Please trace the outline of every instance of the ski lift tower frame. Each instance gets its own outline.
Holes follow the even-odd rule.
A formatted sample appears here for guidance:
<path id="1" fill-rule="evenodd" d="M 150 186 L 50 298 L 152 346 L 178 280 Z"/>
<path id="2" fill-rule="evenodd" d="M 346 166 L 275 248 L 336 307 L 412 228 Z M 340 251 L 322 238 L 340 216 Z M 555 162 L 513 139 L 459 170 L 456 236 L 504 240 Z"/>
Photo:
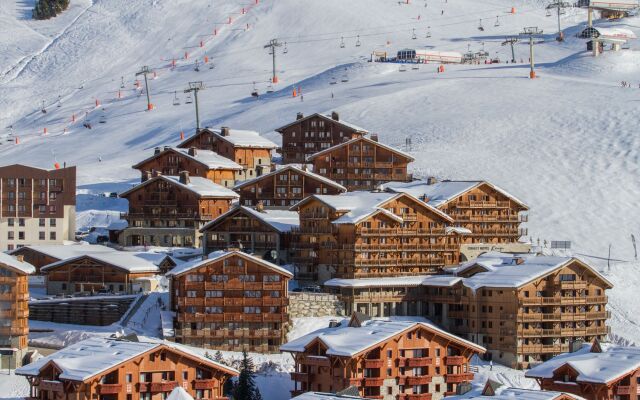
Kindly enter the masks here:
<path id="1" fill-rule="evenodd" d="M 559 41 L 563 41 L 564 37 L 561 28 L 561 19 L 560 21 L 561 10 L 565 8 L 569 8 L 573 6 L 569 2 L 565 2 L 558 0 L 557 0 L 552 3 L 548 4 L 546 7 L 547 10 L 556 9 L 557 13 L 558 33 L 557 40 Z"/>
<path id="2" fill-rule="evenodd" d="M 532 79 L 536 78 L 534 67 L 535 67 L 533 46 L 534 44 L 533 40 L 534 36 L 542 35 L 543 31 L 537 27 L 524 27 L 522 32 L 519 34 L 522 36 L 529 36 L 530 56 L 530 78 Z"/>
<path id="3" fill-rule="evenodd" d="M 193 92 L 194 94 L 195 103 L 196 121 L 196 132 L 200 132 L 199 106 L 198 99 L 198 92 L 205 89 L 205 86 L 202 81 L 197 81 L 193 82 L 189 82 L 189 89 L 184 90 L 184 93 L 188 93 Z"/>
<path id="4" fill-rule="evenodd" d="M 518 42 L 518 38 L 516 37 L 507 37 L 502 43 L 501 45 L 504 46 L 508 44 L 510 44 L 512 56 L 512 60 L 511 61 L 512 63 L 516 63 L 514 47 L 514 44 Z"/>
<path id="5" fill-rule="evenodd" d="M 149 91 L 147 75 L 153 72 L 148 66 L 144 66 L 142 67 L 141 67 L 140 71 L 135 74 L 136 76 L 143 75 L 144 77 L 145 84 L 145 88 L 147 100 L 147 110 L 150 111 L 154 108 L 150 100 L 150 93 Z"/>
<path id="6" fill-rule="evenodd" d="M 264 48 L 269 48 L 271 49 L 272 59 L 272 83 L 274 84 L 278 83 L 278 78 L 276 74 L 276 48 L 282 46 L 282 43 L 277 40 L 279 39 L 271 39 L 268 44 L 265 45 Z"/>

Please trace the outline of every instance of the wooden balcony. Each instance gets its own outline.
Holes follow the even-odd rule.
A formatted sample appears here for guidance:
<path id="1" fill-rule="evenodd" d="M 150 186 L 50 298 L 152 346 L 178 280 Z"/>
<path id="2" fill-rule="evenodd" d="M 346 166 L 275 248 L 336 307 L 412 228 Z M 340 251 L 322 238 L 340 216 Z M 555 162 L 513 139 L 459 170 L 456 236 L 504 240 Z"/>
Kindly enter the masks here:
<path id="1" fill-rule="evenodd" d="M 374 369 L 378 368 L 382 368 L 384 365 L 384 360 L 380 359 L 365 359 L 364 362 L 364 367 Z"/>
<path id="2" fill-rule="evenodd" d="M 469 201 L 467 202 L 456 202 L 455 205 L 458 208 L 510 208 L 510 201 Z"/>
<path id="3" fill-rule="evenodd" d="M 367 387 L 380 387 L 383 385 L 384 379 L 379 377 L 365 377 L 364 380 L 364 386 Z"/>
<path id="4" fill-rule="evenodd" d="M 165 392 L 169 392 L 173 390 L 177 385 L 177 381 L 167 381 L 163 382 L 151 382 L 150 385 L 150 391 L 154 393 Z"/>
<path id="5" fill-rule="evenodd" d="M 398 359 L 398 367 L 419 367 L 428 366 L 433 364 L 433 359 L 430 357 L 417 357 L 413 358 L 402 358 Z"/>
<path id="6" fill-rule="evenodd" d="M 38 387 L 40 391 L 49 391 L 59 393 L 63 393 L 64 391 L 64 387 L 62 382 L 54 380 L 41 380 L 39 385 Z"/>
<path id="7" fill-rule="evenodd" d="M 596 304 L 606 304 L 608 300 L 606 296 L 573 297 L 564 296 L 556 296 L 552 297 L 538 297 L 520 298 L 520 305 L 524 306 L 539 305 L 573 305 Z"/>
<path id="8" fill-rule="evenodd" d="M 195 380 L 193 385 L 195 390 L 206 389 L 217 389 L 218 387 L 218 383 L 216 380 L 212 379 L 198 379 L 200 380 Z"/>
<path id="9" fill-rule="evenodd" d="M 562 290 L 574 290 L 585 289 L 587 286 L 587 282 L 581 281 L 562 281 L 558 283 L 560 284 L 559 285 Z"/>
<path id="10" fill-rule="evenodd" d="M 631 395 L 632 391 L 630 386 L 626 385 L 628 386 L 618 386 L 615 391 L 615 394 L 618 395 Z"/>
<path id="11" fill-rule="evenodd" d="M 117 394 L 121 392 L 122 390 L 122 385 L 120 384 L 99 384 L 97 389 L 99 394 L 101 395 L 110 394 Z"/>
<path id="12" fill-rule="evenodd" d="M 521 345 L 518 350 L 518 354 L 532 354 L 555 353 L 553 354 L 565 353 L 569 351 L 569 344 L 553 344 L 549 345 L 537 344 L 529 344 L 527 345 Z"/>
<path id="13" fill-rule="evenodd" d="M 432 380 L 432 376 L 407 376 L 406 379 L 406 384 L 411 386 L 416 385 L 422 385 L 431 383 Z"/>
<path id="14" fill-rule="evenodd" d="M 550 321 L 578 321 L 591 320 L 608 319 L 611 315 L 609 311 L 597 311 L 595 312 L 566 312 L 562 313 L 558 312 L 554 313 L 531 313 L 518 315 L 518 320 L 523 322 Z"/>
<path id="15" fill-rule="evenodd" d="M 448 356 L 446 357 L 445 358 L 445 365 L 450 366 L 458 366 L 462 365 L 466 363 L 465 357 L 461 356 Z"/>
<path id="16" fill-rule="evenodd" d="M 306 355 L 299 358 L 299 362 L 302 364 L 316 366 L 330 367 L 330 361 L 328 357 L 322 356 L 316 356 Z"/>
<path id="17" fill-rule="evenodd" d="M 290 372 L 291 380 L 298 382 L 302 382 L 306 383 L 310 381 L 310 376 L 308 373 L 298 372 Z"/>
<path id="18" fill-rule="evenodd" d="M 461 373 L 459 374 L 449 374 L 445 375 L 445 382 L 448 383 L 459 383 L 471 381 L 473 380 L 473 373 Z"/>
<path id="19" fill-rule="evenodd" d="M 369 236 L 441 236 L 446 234 L 444 226 L 443 228 L 423 229 L 408 229 L 386 228 L 360 228 L 356 229 L 356 235 Z"/>

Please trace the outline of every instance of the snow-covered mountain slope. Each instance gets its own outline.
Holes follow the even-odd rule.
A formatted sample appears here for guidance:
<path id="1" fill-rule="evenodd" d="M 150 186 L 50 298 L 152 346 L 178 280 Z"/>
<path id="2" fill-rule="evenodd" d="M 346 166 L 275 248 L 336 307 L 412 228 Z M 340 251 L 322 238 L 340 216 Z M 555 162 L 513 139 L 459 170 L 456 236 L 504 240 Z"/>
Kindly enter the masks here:
<path id="1" fill-rule="evenodd" d="M 529 0 L 411 0 L 409 5 L 393 0 L 258 0 L 111 0 L 72 0 L 73 8 L 51 21 L 29 21 L 25 2 L 0 0 L 0 111 L 0 163 L 23 162 L 49 167 L 56 161 L 77 165 L 83 193 L 117 191 L 139 176 L 130 166 L 150 153 L 155 146 L 177 144 L 181 131 L 192 135 L 195 125 L 194 104 L 186 104 L 184 90 L 190 81 L 203 81 L 208 88 L 199 94 L 202 125 L 223 125 L 258 130 L 277 140 L 273 129 L 290 121 L 296 112 L 339 111 L 341 117 L 378 133 L 381 141 L 404 148 L 405 138 L 413 139 L 414 173 L 452 179 L 489 179 L 525 200 L 531 206 L 529 232 L 533 240 L 571 240 L 577 253 L 606 256 L 610 242 L 614 258 L 634 259 L 630 235 L 638 234 L 640 213 L 634 203 L 640 188 L 636 111 L 638 92 L 638 43 L 630 43 L 631 50 L 592 58 L 585 50 L 585 41 L 574 36 L 585 24 L 586 12 L 572 9 L 562 16 L 567 42 L 555 42 L 556 19 L 545 17 L 544 2 Z M 398 65 L 366 62 L 373 50 L 394 52 L 404 47 L 427 48 L 464 52 L 483 49 L 505 61 L 511 57 L 509 46 L 500 45 L 506 36 L 517 35 L 526 25 L 543 28 L 545 42 L 535 46 L 538 80 L 528 80 L 528 46 L 522 41 L 515 46 L 517 64 L 447 65 L 445 73 L 437 74 L 435 64 L 399 73 Z M 155 110 L 146 112 L 146 97 L 134 88 L 135 74 L 144 64 L 156 69 L 157 77 L 149 81 Z M 273 93 L 265 94 L 271 72 L 271 57 L 263 47 L 272 37 L 288 43 L 276 51 L 280 82 Z M 614 22 L 597 21 L 597 25 L 623 26 L 639 33 L 637 17 Z M 612 297 L 622 325 L 629 306 L 613 291 Z M 205 55 L 215 66 L 194 71 L 195 59 L 202 65 Z M 250 96 L 254 83 L 262 95 L 258 101 Z M 293 88 L 301 87 L 304 97 L 291 97 Z M 82 128 L 86 112 L 93 129 Z M 633 88 L 621 89 L 621 80 L 633 83 Z M 182 105 L 172 106 L 176 91 Z M 48 113 L 39 112 L 43 99 Z M 640 334 L 626 334 L 636 342 Z M 477 30 L 481 17 L 484 31 Z"/>

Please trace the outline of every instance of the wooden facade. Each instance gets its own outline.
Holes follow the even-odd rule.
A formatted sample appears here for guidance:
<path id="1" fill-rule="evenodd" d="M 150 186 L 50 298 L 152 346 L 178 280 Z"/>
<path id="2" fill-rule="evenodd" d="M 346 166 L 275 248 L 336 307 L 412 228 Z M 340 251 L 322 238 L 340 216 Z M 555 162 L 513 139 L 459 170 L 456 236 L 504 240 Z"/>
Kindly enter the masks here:
<path id="1" fill-rule="evenodd" d="M 229 159 L 242 166 L 242 171 L 236 172 L 235 180 L 240 181 L 254 178 L 270 171 L 272 151 L 277 148 L 276 144 L 259 135 L 258 132 L 237 130 L 223 127 L 218 130 L 204 128 L 178 145 L 181 148 L 194 148 L 206 150 L 210 150 L 220 155 Z"/>
<path id="2" fill-rule="evenodd" d="M 240 183 L 234 188 L 240 195 L 240 204 L 247 206 L 256 206 L 260 201 L 264 207 L 291 207 L 312 194 L 323 194 L 334 195 L 346 192 L 346 188 L 326 178 L 306 170 L 306 167 L 300 168 L 289 165 L 263 175 L 252 180 L 248 180 Z"/>
<path id="3" fill-rule="evenodd" d="M 109 257 L 119 258 L 124 255 L 95 256 L 87 255 L 60 261 L 42 268 L 41 272 L 46 275 L 46 286 L 48 295 L 58 295 L 62 294 L 69 295 L 79 293 L 96 293 L 101 290 L 107 290 L 112 293 L 131 294 L 140 290 L 134 281 L 138 278 L 151 277 L 159 273 L 159 268 L 153 264 L 142 259 L 136 260 L 134 255 L 127 255 L 126 259 L 119 260 L 120 266 L 108 261 Z M 140 267 L 130 264 L 136 262 Z"/>
<path id="4" fill-rule="evenodd" d="M 290 375 L 294 383 L 292 397 L 308 391 L 331 392 L 341 391 L 351 386 L 356 386 L 360 396 L 369 399 L 400 400 L 405 399 L 425 400 L 440 399 L 445 396 L 456 394 L 459 386 L 469 384 L 474 376 L 469 367 L 469 361 L 474 355 L 483 353 L 484 349 L 426 324 L 406 323 L 394 323 L 405 328 L 389 334 L 387 338 L 370 345 L 366 338 L 362 339 L 365 344 L 356 350 L 348 350 L 344 347 L 337 352 L 323 340 L 323 335 L 311 336 L 310 342 L 302 348 L 292 349 L 291 343 L 282 347 L 283 351 L 291 352 L 295 361 L 295 369 Z M 374 325 L 359 326 L 353 317 L 348 328 L 337 327 L 332 329 L 345 330 L 344 335 L 355 337 L 359 335 L 376 335 L 376 329 L 386 329 L 384 325 L 395 324 L 391 321 L 376 321 Z M 326 330 L 327 340 L 331 339 L 331 328 Z"/>
<path id="5" fill-rule="evenodd" d="M 16 164 L 0 167 L 0 251 L 12 250 L 24 246 L 32 244 L 54 244 L 61 243 L 66 240 L 74 240 L 75 232 L 76 178 L 76 167 L 68 167 L 50 170 Z"/>
<path id="6" fill-rule="evenodd" d="M 93 368 L 85 371 L 67 371 L 64 364 L 58 364 L 54 354 L 44 359 L 45 363 L 38 363 L 38 369 L 28 366 L 15 372 L 20 375 L 25 375 L 30 385 L 30 395 L 27 399 L 38 400 L 160 400 L 165 399 L 174 388 L 181 387 L 195 399 L 223 400 L 223 386 L 228 379 L 238 375 L 237 371 L 178 348 L 174 345 L 141 343 L 137 342 L 125 343 L 129 346 L 142 348 L 123 361 L 118 354 L 123 345 L 119 340 L 109 339 L 100 339 L 117 354 L 110 363 L 102 353 L 97 354 L 100 364 Z M 72 345 L 69 349 L 85 353 L 87 357 L 91 357 L 99 339 L 85 341 Z M 64 359 L 74 361 L 73 355 Z M 71 374 L 73 378 L 68 378 L 66 374 Z M 99 366 L 105 366 L 100 371 Z"/>
<path id="7" fill-rule="evenodd" d="M 28 304 L 29 297 L 28 284 L 28 275 L 34 270 L 32 266 L 24 262 L 21 256 L 13 257 L 0 253 L 0 297 L 0 348 L 6 348 L 22 350 L 28 348 L 28 338 L 29 330 L 28 319 L 29 315 Z M 21 265 L 27 266 L 18 268 Z M 2 358 L 0 355 L 0 362 Z"/>
<path id="8" fill-rule="evenodd" d="M 413 315 L 426 317 L 450 331 L 487 348 L 487 357 L 513 368 L 527 368 L 569 350 L 572 342 L 606 338 L 610 330 L 606 323 L 611 314 L 605 309 L 608 301 L 605 291 L 612 286 L 591 268 L 577 259 L 568 259 L 553 271 L 535 278 L 525 284 L 509 287 L 488 285 L 473 290 L 464 279 L 478 273 L 491 274 L 480 268 L 469 268 L 464 275 L 426 277 L 418 282 L 397 281 L 383 283 L 372 279 L 369 284 L 355 284 L 351 287 L 329 283 L 345 302 L 347 312 L 356 311 L 374 316 Z M 527 269 L 527 262 L 521 268 Z"/>
<path id="9" fill-rule="evenodd" d="M 338 113 L 334 112 L 328 116 L 316 113 L 306 117 L 302 113 L 298 113 L 295 121 L 275 130 L 282 135 L 282 149 L 283 163 L 287 164 L 296 163 L 306 163 L 307 157 L 320 151 L 360 136 L 366 135 L 368 132 L 361 128 L 341 120 Z"/>
<path id="10" fill-rule="evenodd" d="M 121 233 L 120 238 L 121 244 L 127 246 L 154 245 L 167 246 L 188 246 L 198 247 L 200 243 L 200 235 L 199 230 L 209 221 L 228 211 L 232 201 L 238 197 L 235 193 L 204 178 L 193 177 L 184 171 L 179 177 L 168 177 L 161 175 L 148 180 L 120 195 L 129 201 L 129 212 L 122 216 L 128 221 L 128 228 Z"/>
<path id="11" fill-rule="evenodd" d="M 36 270 L 35 274 L 40 274 L 40 268 L 44 266 L 55 262 L 60 261 L 60 259 L 48 254 L 46 254 L 36 250 L 29 246 L 25 246 L 12 251 L 10 254 L 14 256 L 21 256 L 25 261 L 34 266 Z"/>
<path id="12" fill-rule="evenodd" d="M 235 206 L 231 210 L 207 224 L 201 230 L 202 236 L 202 246 L 205 255 L 214 251 L 227 250 L 231 248 L 240 248 L 244 251 L 279 265 L 287 263 L 293 257 L 293 252 L 290 247 L 292 239 L 292 231 L 299 226 L 298 215 L 294 211 L 264 209 L 260 207 L 252 208 L 244 206 Z"/>
<path id="13" fill-rule="evenodd" d="M 413 157 L 405 153 L 366 137 L 361 136 L 309 156 L 307 160 L 313 163 L 314 172 L 333 180 L 344 186 L 349 190 L 374 190 L 381 184 L 392 181 L 407 182 L 412 180 L 412 175 L 407 173 L 407 167 L 410 162 L 415 161 Z"/>
<path id="14" fill-rule="evenodd" d="M 206 348 L 232 351 L 277 352 L 285 337 L 285 327 L 289 320 L 288 309 L 288 282 L 292 275 L 284 269 L 256 257 L 238 251 L 222 252 L 186 269 L 178 267 L 168 274 L 171 278 L 170 291 L 172 310 L 176 312 L 175 329 L 175 342 Z"/>
<path id="15" fill-rule="evenodd" d="M 408 194 L 368 193 L 348 193 L 340 196 L 312 196 L 295 206 L 301 215 L 298 239 L 293 246 L 296 252 L 297 279 L 324 282 L 332 278 L 358 278 L 415 275 L 438 273 L 446 266 L 459 263 L 460 234 L 448 229 L 451 218 Z M 367 210 L 357 219 L 348 218 L 352 212 L 350 207 L 342 208 L 331 205 L 335 201 L 358 204 L 366 201 L 373 201 L 363 207 Z"/>
<path id="16" fill-rule="evenodd" d="M 158 172 L 163 175 L 174 176 L 178 175 L 183 171 L 189 172 L 190 176 L 202 177 L 222 186 L 231 188 L 235 183 L 236 174 L 242 171 L 242 166 L 209 150 L 203 150 L 193 147 L 186 149 L 166 147 L 163 150 L 156 148 L 153 156 L 134 165 L 133 168 L 141 171 L 141 182 L 149 179 Z"/>

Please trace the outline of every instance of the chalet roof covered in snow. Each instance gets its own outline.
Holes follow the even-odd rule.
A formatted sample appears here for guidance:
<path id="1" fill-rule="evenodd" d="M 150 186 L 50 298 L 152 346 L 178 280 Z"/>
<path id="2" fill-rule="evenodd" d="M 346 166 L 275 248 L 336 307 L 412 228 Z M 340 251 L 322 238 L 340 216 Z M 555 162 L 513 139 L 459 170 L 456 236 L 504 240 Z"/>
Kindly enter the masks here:
<path id="1" fill-rule="evenodd" d="M 170 148 L 166 148 L 158 154 L 155 154 L 133 166 L 133 168 L 138 169 L 144 164 L 169 152 L 177 153 L 181 155 L 197 162 L 212 170 L 217 169 L 223 169 L 242 170 L 243 167 L 230 159 L 222 156 L 215 152 L 210 150 L 195 149 L 195 154 L 190 154 L 190 149 L 184 148 L 172 147 Z"/>
<path id="2" fill-rule="evenodd" d="M 76 343 L 20 368 L 15 371 L 17 375 L 32 376 L 38 376 L 41 368 L 50 363 L 55 364 L 61 371 L 59 378 L 63 380 L 77 381 L 82 382 L 87 380 L 122 363 L 130 360 L 152 350 L 164 347 L 174 351 L 183 353 L 188 356 L 196 358 L 200 362 L 223 370 L 234 375 L 239 374 L 236 370 L 213 361 L 181 345 L 175 343 L 151 339 L 137 342 L 107 338 L 98 338 L 94 337 Z"/>
<path id="3" fill-rule="evenodd" d="M 336 356 L 354 356 L 403 332 L 416 327 L 421 326 L 439 335 L 449 338 L 453 341 L 482 353 L 486 351 L 483 347 L 453 335 L 441 329 L 429 322 L 403 321 L 375 319 L 363 322 L 361 327 L 342 326 L 325 328 L 315 331 L 285 344 L 280 347 L 280 351 L 295 352 L 304 352 L 305 348 L 316 339 L 321 341 L 327 348 L 326 354 Z"/>
<path id="4" fill-rule="evenodd" d="M 358 397 L 357 396 L 341 395 L 333 393 L 311 392 L 305 392 L 291 399 L 293 400 L 366 400 L 366 398 Z"/>
<path id="5" fill-rule="evenodd" d="M 506 387 L 500 386 L 496 391 L 495 395 L 487 396 L 479 394 L 478 395 L 462 396 L 464 399 L 475 400 L 553 400 L 565 398 L 578 399 L 582 398 L 570 394 L 554 391 L 548 391 L 525 389 Z"/>
<path id="6" fill-rule="evenodd" d="M 211 221 L 201 228 L 199 232 L 204 232 L 221 222 L 231 215 L 237 212 L 242 211 L 256 218 L 281 233 L 289 232 L 294 228 L 299 227 L 299 215 L 297 212 L 293 211 L 277 209 L 264 209 L 263 211 L 259 211 L 254 208 L 240 205 L 236 205 L 230 209 L 230 210 Z"/>
<path id="7" fill-rule="evenodd" d="M 370 278 L 348 279 L 334 278 L 327 281 L 322 285 L 330 287 L 353 288 L 380 287 L 396 287 L 427 286 L 442 286 L 446 287 L 453 286 L 454 284 L 463 280 L 462 278 L 451 275 L 421 275 L 416 276 L 408 276 L 390 277 Z"/>
<path id="8" fill-rule="evenodd" d="M 422 200 L 435 207 L 438 207 L 481 185 L 485 184 L 528 210 L 527 205 L 516 197 L 499 187 L 491 183 L 484 181 L 441 181 L 430 184 L 424 180 L 409 182 L 389 182 L 382 185 L 385 190 L 392 192 L 401 192 L 408 193 Z"/>
<path id="9" fill-rule="evenodd" d="M 176 267 L 166 274 L 168 276 L 178 276 L 212 262 L 236 255 L 249 261 L 255 262 L 292 279 L 293 274 L 287 270 L 277 265 L 265 260 L 243 252 L 236 250 L 231 251 L 217 251 L 210 253 L 207 259 L 191 261 Z"/>
<path id="10" fill-rule="evenodd" d="M 194 400 L 192 396 L 181 386 L 176 386 L 170 393 L 166 400 Z"/>
<path id="11" fill-rule="evenodd" d="M 289 164 L 276 169 L 275 170 L 257 177 L 240 182 L 235 185 L 234 189 L 238 189 L 252 184 L 256 182 L 273 176 L 274 175 L 279 174 L 288 170 L 292 170 L 294 172 L 299 173 L 312 179 L 317 180 L 325 184 L 333 187 L 344 192 L 348 191 L 345 187 L 334 181 L 323 176 L 310 171 L 310 170 L 302 168 L 296 165 Z"/>
<path id="12" fill-rule="evenodd" d="M 533 378 L 553 378 L 555 370 L 563 366 L 567 365 L 578 373 L 576 380 L 578 382 L 605 384 L 618 379 L 640 368 L 640 348 L 634 347 L 624 347 L 612 346 L 600 352 L 590 352 L 591 346 L 587 345 L 577 352 L 561 354 L 537 366 L 526 372 L 525 376 Z"/>
<path id="13" fill-rule="evenodd" d="M 35 272 L 35 267 L 29 263 L 23 261 L 19 261 L 16 257 L 2 252 L 0 252 L 0 268 L 4 265 L 17 271 L 22 274 L 31 274 Z"/>
<path id="14" fill-rule="evenodd" d="M 206 197 L 232 199 L 239 198 L 239 195 L 231 190 L 215 183 L 208 179 L 200 177 L 189 177 L 189 183 L 182 183 L 179 176 L 169 176 L 159 175 L 139 184 L 128 190 L 120 194 L 120 197 L 125 197 L 137 190 L 157 180 L 164 180 L 184 189 L 188 190 L 201 197 Z"/>
<path id="15" fill-rule="evenodd" d="M 415 161 L 414 157 L 407 153 L 393 147 L 377 141 L 371 139 L 364 136 L 360 136 L 362 137 L 357 137 L 339 144 L 333 146 L 315 153 L 311 155 L 307 156 L 307 160 L 310 161 L 322 155 L 332 152 L 337 149 L 354 143 L 359 141 L 363 141 L 375 146 L 379 146 L 385 149 L 401 156 L 405 158 L 410 161 Z"/>
<path id="16" fill-rule="evenodd" d="M 258 132 L 250 130 L 241 130 L 228 128 L 228 135 L 222 135 L 222 129 L 211 129 L 207 128 L 207 130 L 214 134 L 214 135 L 231 144 L 235 147 L 266 148 L 267 149 L 276 149 L 278 145 L 265 137 L 260 135 Z"/>
<path id="17" fill-rule="evenodd" d="M 14 250 L 9 254 L 15 254 L 22 250 L 28 249 L 47 256 L 60 260 L 66 259 L 86 254 L 101 253 L 110 253 L 116 251 L 108 246 L 96 245 L 73 243 L 75 244 L 44 245 L 29 245 L 19 249 Z"/>
<path id="18" fill-rule="evenodd" d="M 338 195 L 313 195 L 308 197 L 296 205 L 291 208 L 293 210 L 313 199 L 317 199 L 335 211 L 347 212 L 332 223 L 337 224 L 355 224 L 372 215 L 379 212 L 383 212 L 391 218 L 398 219 L 402 223 L 402 218 L 383 209 L 384 204 L 403 195 L 414 197 L 409 194 L 400 193 L 355 191 L 357 192 L 349 192 Z M 450 216 L 435 208 L 427 204 L 415 199 L 418 203 L 423 204 L 433 212 L 450 222 L 453 222 Z"/>
<path id="19" fill-rule="evenodd" d="M 314 113 L 278 128 L 274 131 L 280 132 L 289 127 L 296 124 L 314 117 L 319 117 L 326 120 L 346 127 L 352 129 L 357 132 L 359 132 L 363 134 L 367 134 L 369 132 L 367 130 L 354 124 L 348 122 L 340 119 L 333 119 L 331 114 L 326 114 Z"/>
<path id="20" fill-rule="evenodd" d="M 88 251 L 68 257 L 42 267 L 40 271 L 46 271 L 79 259 L 86 257 L 108 264 L 125 271 L 129 273 L 155 273 L 159 271 L 158 266 L 152 262 L 137 255 L 136 253 L 123 251 L 112 250 L 110 251 L 100 251 L 94 252 Z"/>

